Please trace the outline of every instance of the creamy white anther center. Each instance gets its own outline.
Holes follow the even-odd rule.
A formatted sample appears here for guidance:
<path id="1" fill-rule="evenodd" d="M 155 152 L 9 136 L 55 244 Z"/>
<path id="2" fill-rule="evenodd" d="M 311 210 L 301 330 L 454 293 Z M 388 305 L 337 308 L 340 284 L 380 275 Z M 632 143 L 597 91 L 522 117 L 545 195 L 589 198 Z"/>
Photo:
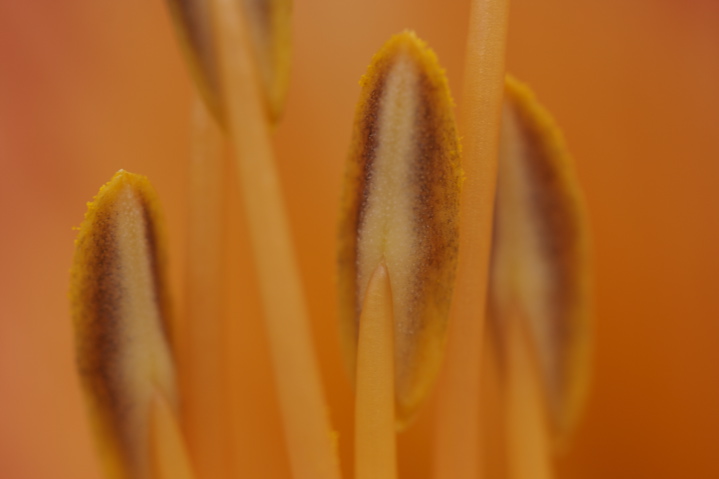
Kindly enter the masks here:
<path id="1" fill-rule="evenodd" d="M 368 201 L 358 233 L 358 300 L 361 305 L 369 279 L 383 257 L 389 274 L 393 297 L 395 328 L 397 347 L 396 351 L 398 374 L 402 373 L 401 366 L 409 353 L 408 348 L 411 342 L 405 341 L 412 335 L 410 318 L 413 312 L 413 292 L 417 265 L 421 263 L 421 253 L 416 237 L 416 219 L 413 209 L 416 204 L 418 191 L 415 179 L 417 148 L 417 115 L 419 99 L 419 71 L 412 59 L 401 54 L 387 75 L 379 107 L 378 135 L 372 172 L 368 181 Z"/>

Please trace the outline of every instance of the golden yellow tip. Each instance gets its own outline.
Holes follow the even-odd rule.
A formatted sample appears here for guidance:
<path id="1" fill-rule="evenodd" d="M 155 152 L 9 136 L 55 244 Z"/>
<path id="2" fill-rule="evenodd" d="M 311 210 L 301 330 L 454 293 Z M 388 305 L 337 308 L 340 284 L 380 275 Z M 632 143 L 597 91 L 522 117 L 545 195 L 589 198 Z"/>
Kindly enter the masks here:
<path id="1" fill-rule="evenodd" d="M 438 371 L 445 343 L 447 320 L 457 262 L 460 182 L 459 145 L 447 82 L 434 54 L 414 33 L 407 31 L 392 37 L 374 57 L 361 83 L 362 88 L 356 113 L 354 132 L 347 169 L 341 215 L 339 265 L 341 320 L 345 348 L 350 370 L 354 370 L 359 316 L 367 285 L 381 258 L 385 259 L 392 283 L 395 326 L 395 357 L 397 414 L 399 423 L 405 423 L 411 418 L 433 382 Z"/>

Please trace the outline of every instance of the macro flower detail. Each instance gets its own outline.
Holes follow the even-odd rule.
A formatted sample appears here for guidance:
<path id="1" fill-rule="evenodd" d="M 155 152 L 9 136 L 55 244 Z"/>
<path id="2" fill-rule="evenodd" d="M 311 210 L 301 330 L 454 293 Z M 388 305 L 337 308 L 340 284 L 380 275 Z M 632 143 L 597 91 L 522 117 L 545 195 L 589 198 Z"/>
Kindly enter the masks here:
<path id="1" fill-rule="evenodd" d="M 159 465 L 187 463 L 196 479 L 315 479 L 325 477 L 299 464 L 339 464 L 335 478 L 358 479 L 382 467 L 406 479 L 494 479 L 719 478 L 719 383 L 711 380 L 719 357 L 719 253 L 719 187 L 719 89 L 719 1 L 458 0 L 449 2 L 304 0 L 291 2 L 291 79 L 280 117 L 270 120 L 258 66 L 259 52 L 227 38 L 228 7 L 241 13 L 247 28 L 239 37 L 252 41 L 250 15 L 241 0 L 126 2 L 0 0 L 0 222 L 4 226 L 0 259 L 0 479 L 103 479 L 131 466 L 120 455 L 143 454 L 151 479 L 184 477 Z M 412 29 L 438 56 L 455 103 L 462 171 L 457 265 L 439 374 L 409 421 L 396 428 L 393 357 L 390 270 L 367 288 L 356 341 L 358 358 L 345 358 L 338 300 L 338 246 L 344 183 L 362 77 L 375 53 L 396 33 Z M 160 316 L 167 327 L 175 390 L 138 397 L 136 388 L 116 387 L 117 400 L 137 404 L 143 422 L 117 420 L 124 435 L 147 438 L 130 442 L 113 433 L 111 421 L 100 431 L 90 382 L 142 377 L 149 368 L 129 368 L 122 362 L 79 353 L 100 330 L 76 336 L 74 268 L 75 242 L 90 202 L 119 169 L 144 175 L 155 189 L 163 214 L 154 220 L 170 308 Z M 243 193 L 268 181 L 238 171 L 238 150 L 274 167 L 288 228 L 275 235 L 249 228 L 249 216 L 267 218 L 266 200 Z M 215 109 L 211 108 L 175 6 L 204 7 L 217 79 Z M 296 334 L 297 301 L 286 297 L 286 268 L 260 286 L 268 274 L 251 234 L 278 260 L 277 243 L 292 246 L 308 334 Z M 510 95 L 507 72 L 526 84 L 536 98 L 515 104 L 514 135 L 502 126 Z M 223 78 L 221 49 L 235 62 L 249 50 L 252 63 L 233 79 Z M 551 138 L 561 138 L 561 158 L 534 169 L 538 145 L 552 146 Z M 512 177 L 502 177 L 504 148 L 533 152 L 520 157 Z M 316 359 L 313 378 L 299 373 L 309 362 L 295 359 L 300 345 Z M 119 334 L 113 341 L 127 355 L 147 349 Z M 279 340 L 267 328 L 267 304 L 277 310 Z M 256 143 L 263 128 L 272 154 L 257 156 Z M 314 437 L 329 445 L 318 459 Z M 323 398 L 318 408 L 305 406 L 311 396 Z M 292 439 L 285 418 L 299 422 Z M 520 190 L 497 189 L 505 182 L 520 184 Z M 225 100 L 247 90 L 233 108 Z M 86 292 L 100 284 L 87 276 Z"/>
<path id="2" fill-rule="evenodd" d="M 505 467 L 510 478 L 551 477 L 551 446 L 561 443 L 574 423 L 586 390 L 589 336 L 587 237 L 577 183 L 556 127 L 524 86 L 505 76 L 503 59 L 507 4 L 499 0 L 474 1 L 469 46 L 463 159 L 448 82 L 434 52 L 410 30 L 392 36 L 374 57 L 362 80 L 346 171 L 338 240 L 338 280 L 340 339 L 355 386 L 354 479 L 393 479 L 399 477 L 396 431 L 412 434 L 411 424 L 439 377 L 434 476 L 440 479 L 480 478 L 479 405 L 479 375 L 485 316 L 506 404 L 485 414 L 503 416 L 496 442 L 506 441 Z M 172 317 L 165 276 L 165 240 L 158 202 L 147 178 L 120 170 L 100 191 L 89 208 L 77 239 L 71 290 L 79 369 L 108 476 L 117 479 L 230 479 L 243 476 L 231 457 L 241 444 L 236 440 L 238 379 L 233 376 L 236 322 L 256 322 L 264 328 L 284 442 L 276 454 L 286 453 L 292 479 L 342 479 L 335 431 L 324 391 L 297 259 L 274 157 L 272 137 L 286 89 L 289 3 L 283 0 L 260 2 L 171 0 L 170 5 L 200 92 L 193 121 L 185 298 L 181 321 Z M 222 176 L 231 169 L 236 177 L 257 290 L 262 313 L 229 317 L 223 309 L 225 253 L 223 213 L 229 185 Z"/>

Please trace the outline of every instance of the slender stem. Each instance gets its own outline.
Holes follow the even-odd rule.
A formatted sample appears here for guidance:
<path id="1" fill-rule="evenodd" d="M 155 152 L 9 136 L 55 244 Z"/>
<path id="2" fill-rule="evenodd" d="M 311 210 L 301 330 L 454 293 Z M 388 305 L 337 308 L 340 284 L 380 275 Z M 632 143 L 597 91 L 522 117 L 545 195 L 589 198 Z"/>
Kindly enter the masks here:
<path id="1" fill-rule="evenodd" d="M 359 327 L 356 385 L 355 422 L 355 479 L 397 479 L 397 471 L 395 424 L 394 369 L 394 333 L 392 296 L 388 273 L 384 263 L 380 263 L 374 272 L 369 282 L 363 303 Z"/>
<path id="2" fill-rule="evenodd" d="M 176 420 L 167 403 L 160 393 L 156 393 L 150 404 L 150 450 L 152 469 L 152 479 L 193 479 L 194 477 L 185 445 Z"/>
<path id="3" fill-rule="evenodd" d="M 484 477 L 495 479 L 508 479 L 507 472 L 507 432 L 506 411 L 507 405 L 506 376 L 506 361 L 503 357 L 504 347 L 493 342 L 497 335 L 486 334 L 482 363 L 480 429 L 482 434 L 481 441 L 481 471 Z"/>
<path id="4" fill-rule="evenodd" d="M 551 447 L 544 400 L 539 379 L 539 375 L 530 353 L 529 343 L 524 336 L 519 319 L 510 317 L 508 323 L 507 360 L 507 470 L 509 479 L 549 479 L 553 477 L 551 463 Z"/>
<path id="5" fill-rule="evenodd" d="M 235 0 L 212 0 L 213 18 L 228 132 L 234 151 L 253 253 L 255 260 L 284 428 L 292 473 L 295 479 L 339 479 L 339 466 L 313 344 L 303 295 L 269 136 L 269 128 L 263 106 L 258 74 L 253 63 L 248 36 L 240 8 Z"/>
<path id="6" fill-rule="evenodd" d="M 471 6 L 465 77 L 462 134 L 464 141 L 463 166 L 466 178 L 462 190 L 460 229 L 460 258 L 453 304 L 447 357 L 438 411 L 435 475 L 438 479 L 477 479 L 479 475 L 479 399 L 480 365 L 486 302 L 488 267 L 496 177 L 501 107 L 503 97 L 505 49 L 508 9 L 508 0 L 473 0 Z"/>
<path id="7" fill-rule="evenodd" d="M 231 435 L 226 419 L 229 415 L 229 404 L 225 381 L 225 356 L 222 306 L 224 286 L 223 268 L 225 253 L 223 218 L 227 195 L 224 186 L 225 163 L 222 133 L 202 101 L 198 98 L 193 117 L 193 149 L 190 166 L 188 256 L 185 298 L 185 320 L 178 356 L 182 403 L 183 422 L 196 468 L 201 477 L 230 478 L 229 446 Z"/>

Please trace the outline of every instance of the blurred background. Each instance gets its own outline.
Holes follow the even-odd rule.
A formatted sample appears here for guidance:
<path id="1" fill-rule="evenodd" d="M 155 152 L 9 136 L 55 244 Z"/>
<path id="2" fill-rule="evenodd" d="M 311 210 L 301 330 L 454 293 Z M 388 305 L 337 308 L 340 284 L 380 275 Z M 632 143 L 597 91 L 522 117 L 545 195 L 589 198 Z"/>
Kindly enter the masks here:
<path id="1" fill-rule="evenodd" d="M 595 266 L 596 340 L 591 398 L 570 450 L 557 460 L 558 478 L 654 477 L 719 477 L 719 2 L 712 0 L 512 0 L 507 70 L 530 84 L 563 129 L 578 170 L 590 214 Z M 82 221 L 86 203 L 120 167 L 149 176 L 160 195 L 172 241 L 170 249 L 174 296 L 181 297 L 190 123 L 194 94 L 163 0 L 108 2 L 90 0 L 0 0 L 0 478 L 100 478 L 75 369 L 67 293 L 75 227 Z M 373 54 L 391 34 L 411 27 L 434 48 L 446 69 L 459 109 L 468 2 L 428 0 L 295 0 L 293 73 L 285 117 L 276 134 L 277 153 L 334 421 L 338 429 L 344 468 L 350 472 L 351 394 L 340 359 L 333 288 L 337 203 L 360 77 Z M 245 477 L 288 477 L 263 336 L 258 325 L 238 325 L 246 370 L 238 371 L 250 392 L 240 420 L 246 423 Z M 422 479 L 429 476 L 431 412 L 425 411 L 415 427 L 399 439 L 403 476 Z M 230 278 L 246 308 L 257 308 L 254 286 L 237 275 Z M 242 247 L 241 225 L 230 228 L 239 250 L 228 259 L 234 271 L 251 267 Z"/>

